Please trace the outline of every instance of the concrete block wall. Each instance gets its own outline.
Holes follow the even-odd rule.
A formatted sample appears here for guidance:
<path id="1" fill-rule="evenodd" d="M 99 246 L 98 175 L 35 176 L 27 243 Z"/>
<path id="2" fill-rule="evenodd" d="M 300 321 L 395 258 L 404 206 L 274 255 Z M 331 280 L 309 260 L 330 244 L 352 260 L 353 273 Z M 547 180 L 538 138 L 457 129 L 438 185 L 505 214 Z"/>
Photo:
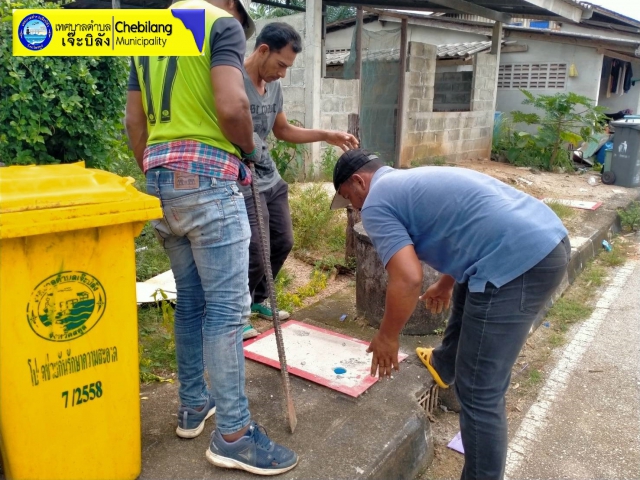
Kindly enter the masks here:
<path id="1" fill-rule="evenodd" d="M 304 76 L 305 70 L 305 56 L 303 51 L 296 58 L 293 66 L 288 70 L 285 78 L 280 80 L 283 88 L 284 104 L 284 111 L 289 120 L 295 120 L 305 126 L 305 80 Z M 247 56 L 251 54 L 255 46 L 256 36 L 266 24 L 274 22 L 283 22 L 292 25 L 304 40 L 305 34 L 305 14 L 301 13 L 277 18 L 256 20 L 256 34 L 247 40 Z"/>
<path id="2" fill-rule="evenodd" d="M 320 128 L 324 130 L 338 130 L 346 132 L 348 129 L 348 118 L 349 114 L 359 112 L 359 103 L 360 96 L 358 80 L 349 80 L 330 78 L 323 78 L 321 81 L 322 88 L 321 95 L 321 123 Z M 322 142 L 320 150 L 320 158 L 314 163 L 317 168 L 317 163 L 322 161 L 327 149 L 333 149 L 336 156 L 340 156 L 343 152 L 338 148 Z"/>
<path id="3" fill-rule="evenodd" d="M 321 129 L 347 131 L 348 125 L 348 114 L 359 112 L 359 81 L 329 78 L 323 78 L 321 83 L 322 87 L 321 98 Z"/>
<path id="4" fill-rule="evenodd" d="M 440 112 L 447 111 L 463 111 L 470 110 L 472 94 L 473 80 L 473 71 L 449 72 L 440 72 L 436 69 L 435 82 L 435 87 L 433 107 L 434 111 Z"/>
<path id="5" fill-rule="evenodd" d="M 471 107 L 472 111 L 494 111 L 496 102 L 497 82 L 499 56 L 486 53 L 480 53 L 475 55 L 474 64 L 473 91 L 472 103 Z"/>
<path id="6" fill-rule="evenodd" d="M 400 165 L 404 167 L 427 163 L 435 157 L 443 158 L 448 161 L 452 161 L 470 158 L 486 158 L 490 156 L 495 100 L 495 82 L 497 74 L 497 59 L 485 54 L 478 54 L 474 63 L 473 87 L 471 97 L 471 112 L 434 112 L 434 105 L 437 46 L 413 42 L 409 42 L 408 70 L 406 74 L 404 103 L 405 109 L 401 147 Z"/>

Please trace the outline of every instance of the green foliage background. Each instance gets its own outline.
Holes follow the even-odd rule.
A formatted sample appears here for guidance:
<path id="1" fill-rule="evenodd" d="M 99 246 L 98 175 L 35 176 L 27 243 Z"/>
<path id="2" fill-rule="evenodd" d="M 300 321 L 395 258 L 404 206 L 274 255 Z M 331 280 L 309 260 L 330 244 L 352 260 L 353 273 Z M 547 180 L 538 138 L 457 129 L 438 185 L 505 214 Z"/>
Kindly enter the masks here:
<path id="1" fill-rule="evenodd" d="M 69 163 L 85 159 L 89 167 L 106 168 L 114 160 L 129 157 L 122 120 L 124 113 L 128 72 L 128 59 L 119 57 L 12 57 L 12 8 L 49 9 L 60 8 L 55 4 L 40 0 L 22 0 L 18 1 L 0 0 L 0 95 L 0 162 L 8 165 Z"/>

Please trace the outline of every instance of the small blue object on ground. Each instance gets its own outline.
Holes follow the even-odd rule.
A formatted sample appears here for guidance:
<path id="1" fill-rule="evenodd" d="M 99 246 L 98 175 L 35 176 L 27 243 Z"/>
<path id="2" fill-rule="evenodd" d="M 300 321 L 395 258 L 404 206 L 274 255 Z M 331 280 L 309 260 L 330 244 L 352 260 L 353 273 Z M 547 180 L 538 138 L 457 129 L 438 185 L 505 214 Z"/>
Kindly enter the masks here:
<path id="1" fill-rule="evenodd" d="M 605 240 L 603 240 L 602 243 L 603 248 L 608 252 L 611 252 L 612 250 L 612 246 Z"/>
<path id="2" fill-rule="evenodd" d="M 343 314 L 340 318 L 341 323 L 342 322 L 347 318 L 347 314 Z"/>

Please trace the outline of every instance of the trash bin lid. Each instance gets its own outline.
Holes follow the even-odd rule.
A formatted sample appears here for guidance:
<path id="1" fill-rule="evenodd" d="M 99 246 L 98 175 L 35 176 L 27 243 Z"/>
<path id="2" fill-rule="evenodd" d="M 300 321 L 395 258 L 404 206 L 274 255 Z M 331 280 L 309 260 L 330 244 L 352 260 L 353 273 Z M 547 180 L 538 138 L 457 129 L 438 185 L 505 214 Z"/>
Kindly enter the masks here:
<path id="1" fill-rule="evenodd" d="M 634 115 L 628 115 L 622 119 L 610 122 L 610 125 L 614 127 L 625 127 L 629 128 L 640 129 L 640 116 Z"/>
<path id="2" fill-rule="evenodd" d="M 73 164 L 38 166 L 16 166 L 0 168 L 0 238 L 11 238 L 133 222 L 144 221 L 162 217 L 159 199 L 142 193 L 133 187 L 133 178 L 124 178 L 109 172 L 95 169 L 86 169 L 83 162 Z"/>

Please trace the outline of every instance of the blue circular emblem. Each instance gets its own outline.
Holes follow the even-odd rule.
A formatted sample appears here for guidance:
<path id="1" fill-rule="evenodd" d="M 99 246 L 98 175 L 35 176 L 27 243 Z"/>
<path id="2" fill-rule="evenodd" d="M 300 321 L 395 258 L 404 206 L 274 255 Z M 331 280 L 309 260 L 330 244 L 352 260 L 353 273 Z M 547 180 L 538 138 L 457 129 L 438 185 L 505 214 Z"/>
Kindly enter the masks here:
<path id="1" fill-rule="evenodd" d="M 18 32 L 19 38 L 23 46 L 30 50 L 36 51 L 45 48 L 51 41 L 53 32 L 51 24 L 47 18 L 39 14 L 32 14 L 27 16 L 20 22 Z"/>

